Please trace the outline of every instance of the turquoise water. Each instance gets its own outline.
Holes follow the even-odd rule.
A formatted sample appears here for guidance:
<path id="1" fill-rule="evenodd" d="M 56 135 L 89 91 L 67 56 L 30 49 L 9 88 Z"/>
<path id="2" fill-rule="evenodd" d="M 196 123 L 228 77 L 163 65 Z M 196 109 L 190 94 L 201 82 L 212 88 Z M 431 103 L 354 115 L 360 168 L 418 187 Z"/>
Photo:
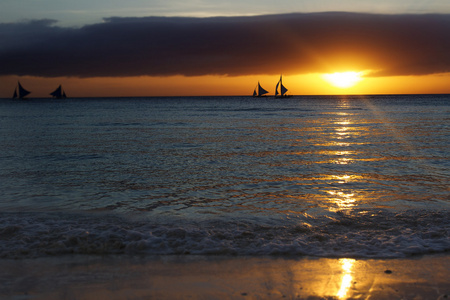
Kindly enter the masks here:
<path id="1" fill-rule="evenodd" d="M 450 95 L 407 96 L 305 96 L 286 99 L 239 97 L 117 98 L 92 98 L 59 100 L 39 99 L 24 101 L 0 100 L 0 239 L 0 256 L 6 257 L 74 253 L 222 254 L 255 255 L 268 254 L 367 257 L 396 257 L 449 250 L 450 161 L 448 147 L 450 143 Z"/>

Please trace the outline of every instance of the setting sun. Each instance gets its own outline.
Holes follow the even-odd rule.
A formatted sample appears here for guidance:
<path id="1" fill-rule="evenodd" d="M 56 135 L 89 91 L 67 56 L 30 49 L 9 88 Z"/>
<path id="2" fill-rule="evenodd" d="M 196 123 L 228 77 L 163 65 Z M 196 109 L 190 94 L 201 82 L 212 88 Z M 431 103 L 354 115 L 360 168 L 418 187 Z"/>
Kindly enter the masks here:
<path id="1" fill-rule="evenodd" d="M 343 89 L 352 87 L 357 84 L 357 83 L 363 79 L 362 77 L 364 72 L 356 72 L 350 71 L 348 72 L 338 72 L 330 74 L 325 74 L 324 73 L 323 78 L 332 85 L 339 88 L 343 88 Z"/>

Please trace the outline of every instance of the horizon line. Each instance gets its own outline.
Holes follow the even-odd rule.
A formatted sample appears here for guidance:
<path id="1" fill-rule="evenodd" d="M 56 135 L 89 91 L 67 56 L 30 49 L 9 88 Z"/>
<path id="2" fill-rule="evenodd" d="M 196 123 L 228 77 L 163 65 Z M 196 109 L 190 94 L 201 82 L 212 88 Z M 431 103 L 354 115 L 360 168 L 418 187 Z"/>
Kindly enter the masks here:
<path id="1" fill-rule="evenodd" d="M 154 95 L 148 96 L 84 96 L 68 97 L 64 99 L 57 99 L 50 97 L 27 97 L 24 99 L 14 99 L 10 97 L 0 97 L 0 99 L 5 100 L 23 101 L 35 99 L 48 99 L 62 101 L 72 99 L 95 98 L 178 98 L 185 97 L 183 98 L 202 97 L 245 97 L 261 99 L 268 98 L 276 98 L 283 99 L 283 97 L 277 97 L 274 95 L 261 96 L 257 97 L 250 95 Z M 431 96 L 443 96 L 450 95 L 450 91 L 449 93 L 393 93 L 365 94 L 308 94 L 288 95 L 291 97 L 313 97 L 336 96 L 336 97 L 343 96 L 412 96 L 416 95 Z"/>

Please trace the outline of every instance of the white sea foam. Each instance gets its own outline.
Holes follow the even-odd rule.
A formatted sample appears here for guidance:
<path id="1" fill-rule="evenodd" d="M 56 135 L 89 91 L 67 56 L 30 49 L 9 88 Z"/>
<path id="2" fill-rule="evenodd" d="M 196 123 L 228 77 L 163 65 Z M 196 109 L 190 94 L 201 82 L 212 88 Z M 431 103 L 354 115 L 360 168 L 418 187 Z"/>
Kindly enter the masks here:
<path id="1" fill-rule="evenodd" d="M 205 221 L 201 223 L 183 223 L 177 222 L 161 224 L 139 221 L 133 221 L 111 216 L 99 216 L 28 213 L 0 213 L 0 257 L 6 258 L 29 257 L 70 254 L 122 254 L 181 255 L 197 254 L 206 255 L 306 255 L 325 257 L 369 257 L 386 258 L 403 257 L 420 254 L 450 251 L 450 240 L 449 235 L 450 223 L 449 212 L 423 212 L 411 211 L 396 213 L 384 211 L 377 211 L 370 214 L 363 213 L 350 216 L 342 214 L 316 225 L 281 223 L 270 226 L 244 222 Z"/>

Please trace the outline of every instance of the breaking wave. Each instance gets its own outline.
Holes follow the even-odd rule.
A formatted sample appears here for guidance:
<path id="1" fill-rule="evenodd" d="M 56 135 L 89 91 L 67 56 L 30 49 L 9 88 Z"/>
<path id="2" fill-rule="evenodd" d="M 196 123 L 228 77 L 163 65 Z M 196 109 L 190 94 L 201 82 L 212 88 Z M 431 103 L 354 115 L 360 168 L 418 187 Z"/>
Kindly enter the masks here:
<path id="1" fill-rule="evenodd" d="M 303 221 L 277 221 L 272 225 L 253 223 L 249 221 L 224 221 L 212 220 L 195 223 L 178 221 L 159 223 L 146 220 L 131 220 L 116 216 L 99 215 L 48 213 L 0 213 L 0 257 L 6 258 L 36 257 L 50 255 L 83 254 L 202 255 L 273 255 L 369 258 L 396 258 L 424 254 L 450 251 L 450 239 L 448 234 L 450 227 L 449 211 L 408 211 L 395 213 L 382 210 L 375 211 L 361 211 L 357 214 L 347 215 L 341 212 L 331 217 L 318 219 L 310 218 Z"/>

